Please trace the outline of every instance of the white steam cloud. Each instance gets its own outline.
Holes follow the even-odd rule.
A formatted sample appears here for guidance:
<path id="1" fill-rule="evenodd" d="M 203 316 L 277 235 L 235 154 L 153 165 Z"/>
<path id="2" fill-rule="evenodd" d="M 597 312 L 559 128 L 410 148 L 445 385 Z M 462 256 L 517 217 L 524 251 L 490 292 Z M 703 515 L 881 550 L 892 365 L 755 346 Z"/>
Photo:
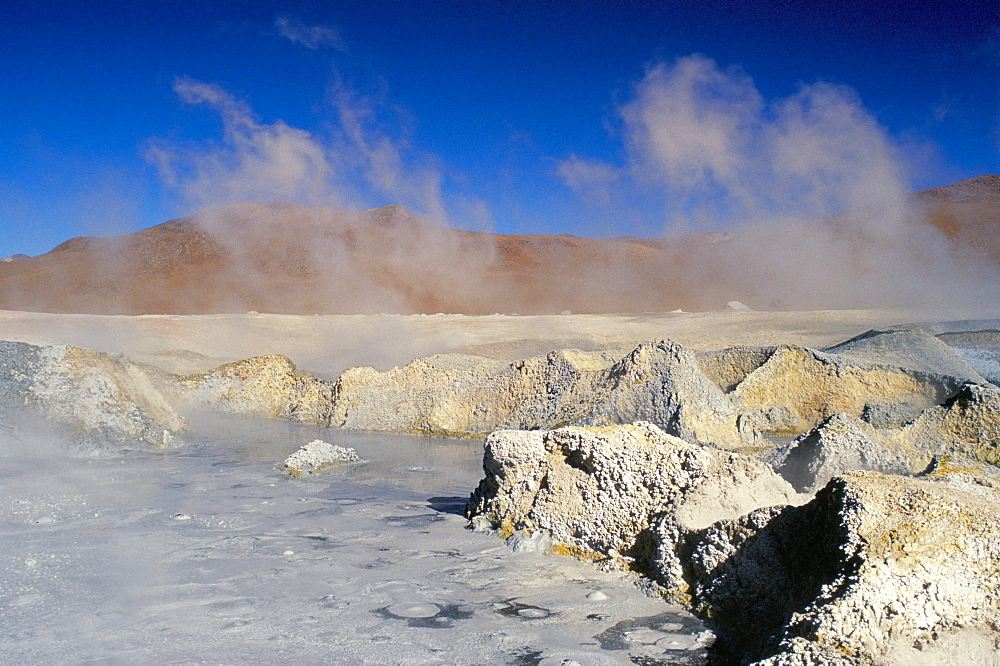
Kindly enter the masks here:
<path id="1" fill-rule="evenodd" d="M 249 107 L 216 85 L 183 78 L 175 81 L 174 90 L 187 104 L 208 106 L 218 113 L 223 123 L 223 144 L 204 149 L 200 147 L 184 149 L 161 141 L 152 142 L 147 152 L 148 159 L 155 165 L 166 184 L 179 190 L 186 201 L 201 206 L 276 199 L 315 204 L 323 202 L 342 203 L 343 189 L 334 185 L 335 167 L 328 150 L 306 131 L 292 127 L 279 120 L 271 124 L 260 124 Z"/>
<path id="2" fill-rule="evenodd" d="M 850 210 L 897 208 L 907 187 L 888 134 L 864 108 L 854 92 L 847 88 L 823 83 L 804 86 L 793 96 L 768 104 L 747 75 L 736 69 L 724 70 L 708 58 L 696 55 L 679 59 L 672 67 L 660 64 L 650 69 L 636 88 L 634 99 L 620 108 L 629 162 L 624 168 L 572 156 L 561 163 L 558 170 L 565 183 L 576 190 L 605 198 L 608 184 L 625 177 L 635 184 L 655 187 L 662 193 L 667 222 L 701 230 L 783 217 L 814 218 Z"/>
<path id="3" fill-rule="evenodd" d="M 330 93 L 335 120 L 327 137 L 278 121 L 262 122 L 248 105 L 215 84 L 180 77 L 174 84 L 174 90 L 187 104 L 207 106 L 218 114 L 223 124 L 222 141 L 183 145 L 163 140 L 152 140 L 147 148 L 147 160 L 154 165 L 164 183 L 179 195 L 183 208 L 196 209 L 235 203 L 281 201 L 341 208 L 368 208 L 389 203 L 402 205 L 420 217 L 440 223 L 448 222 L 442 187 L 444 176 L 432 158 L 412 149 L 407 135 L 391 136 L 378 120 L 376 103 L 353 92 L 340 83 Z"/>
<path id="4" fill-rule="evenodd" d="M 758 307 L 830 308 L 896 305 L 914 306 L 952 304 L 996 297 L 997 271 L 972 263 L 976 257 L 957 257 L 941 232 L 928 224 L 912 199 L 893 140 L 850 88 L 823 83 L 804 85 L 790 97 L 768 102 L 745 72 L 722 68 L 706 57 L 695 55 L 650 68 L 630 99 L 618 109 L 627 161 L 620 166 L 572 155 L 556 169 L 566 185 L 581 194 L 614 207 L 630 195 L 652 196 L 662 205 L 664 230 L 669 234 L 714 231 L 726 234 L 707 245 L 693 245 L 664 269 L 667 280 L 720 305 L 734 298 Z"/>
<path id="5" fill-rule="evenodd" d="M 576 191 L 583 193 L 601 203 L 608 203 L 612 197 L 612 187 L 620 180 L 620 175 L 614 167 L 607 163 L 585 159 L 574 154 L 565 160 L 559 162 L 557 166 L 557 173 L 564 182 Z"/>
<path id="6" fill-rule="evenodd" d="M 262 122 L 248 105 L 216 85 L 186 78 L 175 81 L 174 90 L 186 104 L 206 106 L 222 119 L 221 140 L 183 145 L 161 140 L 151 142 L 146 153 L 164 181 L 195 214 L 191 221 L 211 238 L 201 241 L 200 257 L 210 257 L 205 277 L 176 275 L 165 308 L 186 311 L 342 312 L 357 313 L 440 311 L 451 306 L 469 312 L 485 306 L 475 298 L 484 291 L 495 250 L 489 239 L 449 228 L 443 189 L 444 175 L 433 158 L 413 149 L 405 129 L 390 133 L 392 111 L 338 83 L 329 91 L 331 124 L 323 136 L 280 121 Z M 491 218 L 484 205 L 470 198 L 450 197 L 447 203 L 477 226 L 489 226 Z M 399 205 L 418 216 L 407 215 Z"/>
<path id="7" fill-rule="evenodd" d="M 409 147 L 407 139 L 393 139 L 389 135 L 378 130 L 377 115 L 371 101 L 360 97 L 340 82 L 332 90 L 333 105 L 336 110 L 344 141 L 342 155 L 354 158 L 354 166 L 363 176 L 367 184 L 375 191 L 393 199 L 391 203 L 418 208 L 420 216 L 443 223 L 447 218 L 442 197 L 443 174 L 439 170 L 427 165 L 407 164 L 404 153 Z"/>

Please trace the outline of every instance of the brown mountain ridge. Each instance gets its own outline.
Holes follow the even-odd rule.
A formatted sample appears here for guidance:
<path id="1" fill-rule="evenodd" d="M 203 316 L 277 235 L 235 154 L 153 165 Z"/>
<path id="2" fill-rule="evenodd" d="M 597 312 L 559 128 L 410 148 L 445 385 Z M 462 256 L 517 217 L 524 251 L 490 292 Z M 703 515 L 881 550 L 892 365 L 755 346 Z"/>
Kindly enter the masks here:
<path id="1" fill-rule="evenodd" d="M 784 248 L 781 236 L 744 232 L 652 239 L 629 237 L 593 239 L 564 235 L 503 235 L 447 228 L 417 218 L 395 205 L 356 213 L 290 203 L 234 205 L 210 210 L 130 234 L 111 238 L 81 237 L 68 240 L 44 255 L 0 263 L 0 308 L 52 312 L 110 314 L 198 314 L 254 311 L 295 314 L 436 313 L 664 312 L 680 308 L 687 310 L 718 309 L 734 298 L 756 307 L 815 307 L 815 303 L 795 301 L 799 282 L 829 283 L 803 273 L 803 260 L 784 273 L 774 258 L 818 251 L 799 238 Z M 956 256 L 984 256 L 1000 264 L 1000 176 L 990 175 L 916 193 L 913 199 L 927 211 L 922 223 L 943 232 Z M 846 245 L 840 250 L 849 258 L 861 250 Z M 855 287 L 846 285 L 826 293 L 846 293 Z M 829 306 L 853 305 L 844 299 Z M 763 255 L 759 248 L 776 245 Z"/>

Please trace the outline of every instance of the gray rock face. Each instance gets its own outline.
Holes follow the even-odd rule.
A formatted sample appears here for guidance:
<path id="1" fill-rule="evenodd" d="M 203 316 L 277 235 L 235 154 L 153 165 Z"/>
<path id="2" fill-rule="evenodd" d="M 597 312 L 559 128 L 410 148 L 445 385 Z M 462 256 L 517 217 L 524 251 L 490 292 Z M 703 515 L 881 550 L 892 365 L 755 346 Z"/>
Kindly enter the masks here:
<path id="1" fill-rule="evenodd" d="M 703 373 L 725 393 L 729 393 L 737 386 L 752 372 L 764 364 L 775 351 L 776 347 L 732 347 L 726 349 L 710 352 L 701 353 L 697 357 L 698 364 Z"/>
<path id="2" fill-rule="evenodd" d="M 979 374 L 995 385 L 1000 385 L 1000 331 L 995 328 L 986 328 L 981 330 L 941 333 L 936 337 L 944 342 Z M 997 322 L 990 322 L 994 327 Z"/>
<path id="3" fill-rule="evenodd" d="M 824 486 L 833 477 L 850 470 L 867 470 L 893 474 L 910 474 L 921 470 L 925 465 L 913 470 L 913 464 L 903 452 L 894 448 L 888 438 L 882 435 L 870 424 L 846 414 L 836 414 L 812 430 L 797 438 L 772 461 L 776 471 L 800 492 L 813 493 Z"/>
<path id="4" fill-rule="evenodd" d="M 552 540 L 550 551 L 643 571 L 661 583 L 666 593 L 688 601 L 719 633 L 718 653 L 722 663 L 801 664 L 913 663 L 915 646 L 924 654 L 942 654 L 952 640 L 971 637 L 959 653 L 974 663 L 986 663 L 1000 643 L 1000 537 L 994 528 L 1000 518 L 1000 471 L 972 460 L 942 459 L 920 479 L 872 472 L 851 472 L 834 478 L 808 503 L 796 506 L 799 497 L 763 463 L 740 455 L 685 443 L 646 423 L 602 428 L 565 428 L 547 432 L 499 431 L 487 438 L 484 465 L 486 475 L 468 503 L 472 525 L 542 542 L 547 534 Z"/>
<path id="5" fill-rule="evenodd" d="M 953 347 L 928 332 L 902 329 L 904 330 L 871 331 L 824 350 L 830 353 L 853 357 L 875 363 L 890 365 L 931 375 L 956 378 L 959 382 L 986 383 L 985 378 L 972 367 Z"/>
<path id="6" fill-rule="evenodd" d="M 738 448 L 741 442 L 737 428 L 737 412 L 732 403 L 702 371 L 695 356 L 679 345 L 668 340 L 654 343 L 644 343 L 612 368 L 605 379 L 590 414 L 576 421 L 582 425 L 606 425 L 628 423 L 642 420 L 654 423 L 671 434 L 693 443 L 708 444 L 724 448 Z"/>
<path id="7" fill-rule="evenodd" d="M 927 409 L 911 422 L 900 428 L 879 428 L 847 414 L 836 414 L 795 440 L 771 460 L 779 473 L 802 492 L 814 492 L 834 476 L 850 470 L 869 470 L 895 474 L 914 474 L 925 470 L 935 457 L 948 456 L 963 458 L 994 465 L 1000 464 L 1000 389 L 969 384 L 944 404 Z"/>
<path id="8" fill-rule="evenodd" d="M 690 536 L 689 576 L 695 581 L 695 609 L 726 628 L 724 646 L 730 656 L 776 664 L 809 663 L 817 655 L 838 655 L 849 664 L 894 663 L 915 646 L 932 647 L 941 637 L 965 630 L 988 638 L 988 651 L 978 656 L 991 655 L 1000 640 L 996 619 L 1000 617 L 1000 537 L 993 528 L 1000 513 L 1000 492 L 993 486 L 970 492 L 941 473 L 918 479 L 867 472 L 852 472 L 831 481 L 810 503 L 800 507 L 760 510 L 733 521 L 723 521 Z M 749 612 L 756 619 L 752 624 L 744 621 Z"/>
<path id="9" fill-rule="evenodd" d="M 924 411 L 919 405 L 908 402 L 898 402 L 888 404 L 868 403 L 862 412 L 861 419 L 875 428 L 897 428 L 902 427 L 916 419 Z"/>
<path id="10" fill-rule="evenodd" d="M 617 567 L 637 569 L 649 573 L 659 552 L 657 578 L 677 596 L 684 596 L 687 588 L 679 562 L 668 557 L 683 530 L 703 528 L 723 518 L 734 518 L 761 506 L 795 502 L 796 492 L 765 464 L 753 458 L 688 443 L 665 433 L 651 423 L 639 423 L 601 428 L 568 427 L 552 431 L 496 431 L 486 441 L 484 460 L 486 476 L 467 505 L 475 525 L 494 528 L 505 538 L 519 531 L 545 531 L 553 538 L 553 550 Z M 671 526 L 654 535 L 652 529 L 654 523 Z"/>
<path id="11" fill-rule="evenodd" d="M 65 429 L 77 443 L 90 447 L 129 445 L 163 447 L 180 444 L 177 434 L 187 430 L 187 423 L 174 409 L 159 388 L 162 379 L 154 370 L 136 365 L 124 357 L 112 356 L 75 347 L 40 347 L 18 342 L 0 342 L 0 409 L 11 412 L 23 412 L 44 418 Z"/>

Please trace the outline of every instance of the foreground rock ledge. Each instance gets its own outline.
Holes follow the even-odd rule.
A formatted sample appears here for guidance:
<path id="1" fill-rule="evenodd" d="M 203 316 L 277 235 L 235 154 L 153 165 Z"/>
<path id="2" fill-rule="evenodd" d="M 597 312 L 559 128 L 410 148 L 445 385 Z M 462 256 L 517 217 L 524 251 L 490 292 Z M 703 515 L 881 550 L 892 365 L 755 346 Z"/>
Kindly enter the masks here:
<path id="1" fill-rule="evenodd" d="M 719 633 L 718 656 L 723 663 L 812 664 L 918 663 L 942 650 L 966 663 L 995 663 L 1000 639 L 1000 474 L 976 462 L 940 464 L 919 479 L 864 471 L 837 476 L 808 503 L 796 507 L 797 496 L 786 483 L 752 458 L 687 444 L 646 423 L 605 428 L 566 428 L 544 432 L 497 431 L 487 439 L 484 466 L 486 474 L 468 505 L 473 526 L 497 528 L 501 536 L 540 530 L 552 536 L 554 551 L 641 570 L 661 584 L 668 595 L 686 600 Z"/>
<path id="2" fill-rule="evenodd" d="M 484 465 L 486 475 L 470 501 L 468 511 L 473 520 L 497 530 L 505 538 L 517 531 L 545 530 L 561 550 L 590 560 L 605 560 L 610 565 L 650 573 L 655 557 L 664 551 L 651 530 L 655 522 L 669 519 L 677 531 L 704 528 L 721 519 L 738 517 L 758 507 L 792 503 L 797 496 L 792 487 L 765 464 L 750 457 L 688 443 L 667 434 L 651 423 L 589 428 L 569 427 L 552 431 L 496 431 L 485 442 Z M 683 597 L 687 588 L 679 567 L 669 565 L 654 573 L 669 586 L 674 596 Z"/>

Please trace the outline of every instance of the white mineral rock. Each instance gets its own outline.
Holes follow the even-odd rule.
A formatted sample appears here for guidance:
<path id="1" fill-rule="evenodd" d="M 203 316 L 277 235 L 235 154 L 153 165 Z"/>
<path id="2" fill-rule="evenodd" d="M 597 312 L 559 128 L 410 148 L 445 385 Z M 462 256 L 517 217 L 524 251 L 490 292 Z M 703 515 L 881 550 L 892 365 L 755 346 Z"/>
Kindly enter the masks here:
<path id="1" fill-rule="evenodd" d="M 721 521 L 700 532 L 687 535 L 686 575 L 694 582 L 694 607 L 726 629 L 724 645 L 731 657 L 764 659 L 769 664 L 852 663 L 913 663 L 900 655 L 915 647 L 932 652 L 938 641 L 961 631 L 989 637 L 979 655 L 966 654 L 969 663 L 987 663 L 1000 641 L 995 622 L 1000 615 L 1000 537 L 994 528 L 1000 518 L 1000 483 L 988 472 L 974 493 L 954 481 L 985 473 L 972 467 L 940 466 L 926 477 L 914 478 L 855 471 L 833 479 L 810 503 L 797 507 L 763 509 L 738 519 Z M 746 622 L 748 608 L 753 610 L 754 622 Z"/>
<path id="2" fill-rule="evenodd" d="M 361 460 L 353 448 L 342 447 L 317 439 L 306 444 L 287 458 L 284 463 L 284 470 L 295 476 L 315 473 L 328 467 L 339 464 L 361 462 Z"/>
<path id="3" fill-rule="evenodd" d="M 655 519 L 668 516 L 678 535 L 682 529 L 701 529 L 721 519 L 738 517 L 761 506 L 784 505 L 798 501 L 795 491 L 766 464 L 750 457 L 691 444 L 667 434 L 651 423 L 639 423 L 609 427 L 568 427 L 552 431 L 495 431 L 486 441 L 484 459 L 485 476 L 469 503 L 469 513 L 481 525 L 484 517 L 504 538 L 523 530 L 527 533 L 542 531 L 551 535 L 555 550 L 621 567 L 649 570 L 656 552 L 668 550 L 676 544 L 661 547 L 650 532 Z M 687 589 L 678 563 L 670 572 L 660 572 L 660 578 L 680 595 Z"/>
<path id="4" fill-rule="evenodd" d="M 17 342 L 0 342 L 0 409 L 25 412 L 41 417 L 65 430 L 74 441 L 89 447 L 133 445 L 161 448 L 180 444 L 177 434 L 189 428 L 187 422 L 174 409 L 160 389 L 163 379 L 154 369 L 133 363 L 126 358 L 68 346 L 41 347 Z"/>
<path id="5" fill-rule="evenodd" d="M 646 423 L 600 428 L 569 427 L 551 431 L 497 431 L 486 440 L 483 479 L 467 506 L 474 524 L 488 523 L 503 536 L 544 532 L 552 536 L 552 551 L 647 573 L 671 595 L 690 602 L 698 613 L 712 620 L 719 633 L 718 655 L 727 663 L 759 662 L 772 665 L 910 663 L 914 648 L 938 655 L 961 636 L 977 636 L 960 653 L 972 663 L 987 663 L 1000 642 L 996 621 L 1000 614 L 1000 540 L 995 527 L 1000 519 L 1000 471 L 976 460 L 939 459 L 929 472 L 917 478 L 871 472 L 851 472 L 835 477 L 807 504 L 762 461 L 684 442 Z M 877 457 L 886 451 L 862 449 Z M 988 401 L 971 407 L 987 410 Z"/>

